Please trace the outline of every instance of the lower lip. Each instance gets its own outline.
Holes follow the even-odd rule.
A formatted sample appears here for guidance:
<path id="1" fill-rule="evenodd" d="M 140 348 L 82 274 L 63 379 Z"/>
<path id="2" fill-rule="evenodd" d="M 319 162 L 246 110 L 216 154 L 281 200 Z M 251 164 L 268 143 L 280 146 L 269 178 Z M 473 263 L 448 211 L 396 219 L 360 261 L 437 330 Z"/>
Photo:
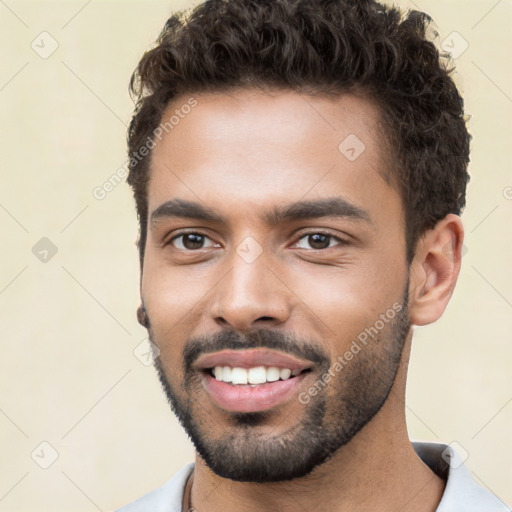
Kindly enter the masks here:
<path id="1" fill-rule="evenodd" d="M 217 380 L 209 374 L 203 374 L 203 384 L 213 400 L 220 407 L 228 411 L 235 412 L 256 412 L 266 410 L 281 404 L 294 396 L 297 396 L 299 387 L 306 376 L 307 371 L 287 380 L 281 380 L 258 385 L 253 387 L 248 385 L 234 385 Z"/>

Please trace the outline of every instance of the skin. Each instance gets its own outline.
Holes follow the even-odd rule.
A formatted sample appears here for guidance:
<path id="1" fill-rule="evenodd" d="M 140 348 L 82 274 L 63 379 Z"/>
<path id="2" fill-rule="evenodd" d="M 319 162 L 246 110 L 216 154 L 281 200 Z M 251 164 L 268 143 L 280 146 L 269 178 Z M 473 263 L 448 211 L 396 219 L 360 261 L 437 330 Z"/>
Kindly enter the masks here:
<path id="1" fill-rule="evenodd" d="M 347 94 L 335 97 L 307 96 L 290 91 L 235 90 L 229 94 L 194 94 L 198 104 L 153 150 L 148 191 L 149 215 L 165 202 L 176 199 L 196 202 L 223 217 L 223 222 L 165 216 L 149 224 L 140 294 L 151 325 L 151 338 L 161 351 L 160 360 L 169 381 L 183 399 L 183 353 L 188 339 L 231 329 L 241 333 L 260 328 L 277 329 L 316 341 L 319 349 L 333 361 L 348 350 L 353 339 L 396 302 L 400 302 L 409 277 L 409 323 L 419 326 L 436 321 L 443 313 L 452 294 L 460 268 L 463 228 L 459 217 L 450 213 L 421 238 L 409 269 L 406 263 L 404 211 L 401 198 L 394 184 L 383 178 L 392 168 L 381 126 L 378 109 L 367 99 Z M 192 478 L 190 506 L 200 512 L 249 512 L 262 510 L 288 512 L 299 510 L 435 512 L 445 485 L 416 455 L 407 436 L 404 407 L 407 367 L 413 330 L 409 331 L 392 389 L 382 408 L 364 428 L 309 475 L 288 481 L 267 483 L 238 482 L 216 475 L 198 454 Z M 298 201 L 342 197 L 367 211 L 372 223 L 328 216 L 285 221 L 271 226 L 264 217 L 273 208 Z M 194 396 L 197 418 L 213 439 L 235 429 L 229 415 L 214 404 L 205 391 L 197 387 Z M 268 422 L 253 427 L 258 435 L 275 436 L 300 423 L 304 406 L 294 399 L 276 407 Z M 182 228 L 208 235 L 208 247 L 193 251 L 168 243 Z M 349 161 L 337 148 L 349 134 L 355 134 L 366 146 L 356 161 Z M 328 250 L 308 247 L 306 235 L 321 231 L 350 242 L 341 246 L 335 238 Z M 263 250 L 256 260 L 248 264 L 235 250 L 246 237 L 252 237 Z M 169 115 L 189 98 L 175 98 L 168 108 Z M 332 406 L 336 382 L 335 378 L 326 392 Z"/>

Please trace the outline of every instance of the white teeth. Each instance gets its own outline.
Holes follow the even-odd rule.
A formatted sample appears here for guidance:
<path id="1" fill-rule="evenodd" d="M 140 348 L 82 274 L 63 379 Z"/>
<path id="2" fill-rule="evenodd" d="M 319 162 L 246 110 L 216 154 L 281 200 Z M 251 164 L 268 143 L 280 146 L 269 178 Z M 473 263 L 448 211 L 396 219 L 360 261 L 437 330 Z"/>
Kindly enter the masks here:
<path id="1" fill-rule="evenodd" d="M 279 368 L 275 367 L 269 367 L 266 373 L 267 373 L 266 377 L 267 381 L 272 382 L 279 380 L 280 374 Z"/>
<path id="2" fill-rule="evenodd" d="M 232 381 L 232 368 L 228 366 L 224 366 L 223 369 L 222 379 L 223 381 L 228 383 Z"/>
<path id="3" fill-rule="evenodd" d="M 283 380 L 290 378 L 291 374 L 291 370 L 286 368 L 282 368 L 284 369 L 280 369 L 279 375 L 280 373 L 280 378 Z"/>
<path id="4" fill-rule="evenodd" d="M 266 370 L 264 366 L 258 366 L 260 367 L 250 368 L 248 372 L 248 382 L 251 384 L 261 384 L 266 382 L 267 378 L 267 374 Z"/>
<path id="5" fill-rule="evenodd" d="M 237 385 L 244 384 L 250 384 L 252 385 L 263 384 L 267 382 L 274 382 L 280 380 L 286 380 L 301 373 L 301 370 L 297 369 L 292 370 L 287 368 L 270 367 L 260 366 L 247 369 L 242 367 L 216 366 L 213 369 L 213 373 L 216 380 Z"/>
<path id="6" fill-rule="evenodd" d="M 232 374 L 231 376 L 233 385 L 234 384 L 247 384 L 248 380 L 248 373 L 246 369 L 238 367 L 236 367 L 232 369 Z"/>

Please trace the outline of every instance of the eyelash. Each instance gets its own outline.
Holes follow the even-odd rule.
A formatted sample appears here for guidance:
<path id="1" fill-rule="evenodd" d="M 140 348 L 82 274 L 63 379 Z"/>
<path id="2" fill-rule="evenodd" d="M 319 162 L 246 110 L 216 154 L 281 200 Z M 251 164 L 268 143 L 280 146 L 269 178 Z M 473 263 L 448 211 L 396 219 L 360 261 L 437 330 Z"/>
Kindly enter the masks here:
<path id="1" fill-rule="evenodd" d="M 301 240 L 309 236 L 316 235 L 316 234 L 325 236 L 330 238 L 336 241 L 338 246 L 345 246 L 349 244 L 349 242 L 343 239 L 328 232 L 322 231 L 316 231 L 304 232 L 297 236 L 293 244 L 294 246 Z M 183 231 L 174 235 L 174 236 L 164 243 L 164 247 L 167 246 L 172 245 L 173 242 L 181 237 L 188 235 L 196 235 L 212 240 L 209 236 L 199 231 Z M 329 247 L 322 249 L 301 249 L 306 250 L 309 252 L 322 252 L 334 247 Z M 202 248 L 196 250 L 188 249 L 183 251 L 190 252 L 195 252 L 201 250 Z M 184 249 L 179 249 L 175 248 L 178 250 L 182 250 Z"/>
<path id="2" fill-rule="evenodd" d="M 293 245 L 295 245 L 301 240 L 307 237 L 314 235 L 320 235 L 328 237 L 332 240 L 336 241 L 337 243 L 335 246 L 322 249 L 303 249 L 309 252 L 323 252 L 329 249 L 332 249 L 337 246 L 344 246 L 348 245 L 348 241 L 340 237 L 324 231 L 308 231 L 310 232 L 301 233 L 296 239 Z"/>

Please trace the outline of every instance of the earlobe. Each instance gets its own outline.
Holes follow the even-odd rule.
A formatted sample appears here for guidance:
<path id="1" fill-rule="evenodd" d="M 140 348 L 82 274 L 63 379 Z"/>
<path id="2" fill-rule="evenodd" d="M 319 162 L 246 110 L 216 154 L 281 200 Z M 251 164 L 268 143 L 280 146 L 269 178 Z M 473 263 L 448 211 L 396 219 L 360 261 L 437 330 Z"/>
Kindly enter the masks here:
<path id="1" fill-rule="evenodd" d="M 426 232 L 419 242 L 411 265 L 410 288 L 409 292 L 410 302 L 410 320 L 413 325 L 426 325 L 434 322 L 441 317 L 452 295 L 459 274 L 461 263 L 462 244 L 464 235 L 463 226 L 459 216 L 453 214 L 449 214 L 432 229 Z"/>
<path id="2" fill-rule="evenodd" d="M 140 325 L 141 325 L 146 328 L 149 328 L 149 322 L 147 314 L 143 304 L 141 304 L 137 309 L 137 319 Z"/>

